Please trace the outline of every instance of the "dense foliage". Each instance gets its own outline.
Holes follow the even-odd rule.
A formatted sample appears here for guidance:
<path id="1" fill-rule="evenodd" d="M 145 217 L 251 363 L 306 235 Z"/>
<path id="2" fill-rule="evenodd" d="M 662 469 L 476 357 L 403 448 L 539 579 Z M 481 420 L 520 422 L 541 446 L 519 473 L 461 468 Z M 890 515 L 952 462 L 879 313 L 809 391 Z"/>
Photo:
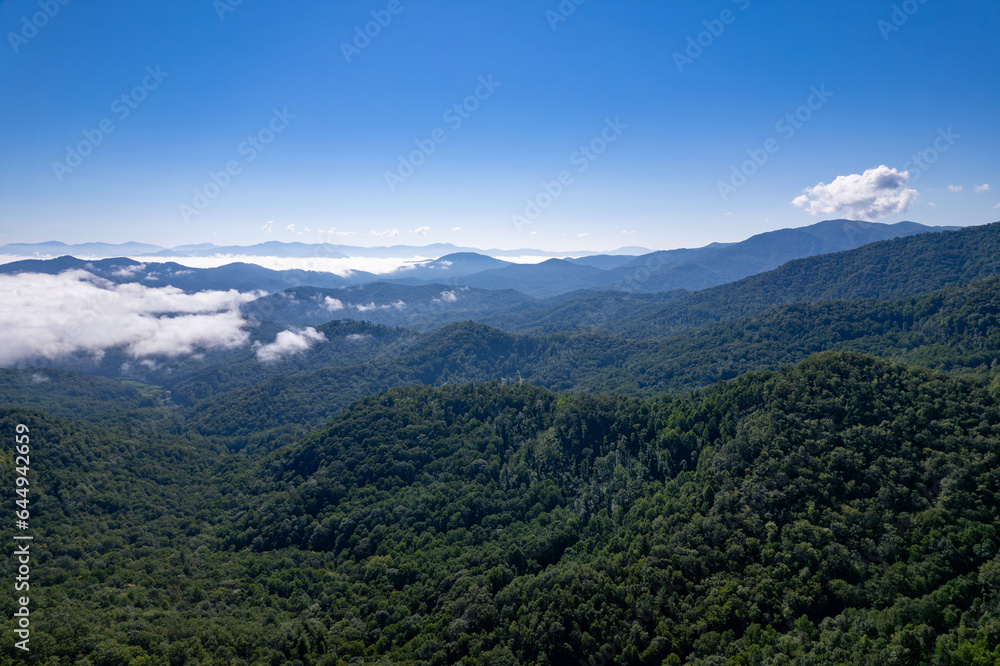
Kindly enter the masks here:
<path id="1" fill-rule="evenodd" d="M 984 385 L 853 354 L 826 354 L 776 374 L 752 374 L 697 394 L 655 400 L 587 395 L 563 396 L 525 384 L 397 388 L 362 400 L 320 430 L 257 459 L 225 451 L 193 435 L 125 434 L 23 410 L 3 410 L 0 430 L 27 421 L 35 436 L 40 560 L 35 657 L 38 663 L 322 663 L 613 664 L 710 663 L 717 657 L 737 663 L 993 663 L 1000 633 L 994 614 L 1000 578 L 998 411 L 995 395 Z"/>
<path id="2" fill-rule="evenodd" d="M 194 405 L 192 426 L 204 434 L 228 438 L 234 449 L 248 446 L 271 448 L 323 422 L 359 398 L 393 386 L 495 381 L 510 383 L 524 381 L 555 390 L 582 390 L 640 396 L 687 390 L 762 369 L 777 369 L 825 350 L 853 350 L 950 371 L 989 376 L 1000 357 L 1000 277 L 891 302 L 870 300 L 817 302 L 778 306 L 760 315 L 709 325 L 685 334 L 660 340 L 623 340 L 596 334 L 533 336 L 510 334 L 471 321 L 450 325 L 427 335 L 353 322 L 332 322 L 320 328 L 329 339 L 305 354 L 271 366 L 259 363 L 250 352 L 169 383 L 177 399 Z M 362 340 L 345 341 L 345 331 Z"/>
<path id="3" fill-rule="evenodd" d="M 779 304 L 836 299 L 868 299 L 893 300 L 997 276 L 1000 272 L 1000 222 L 958 230 L 919 235 L 872 243 L 852 251 L 828 254 L 788 262 L 779 268 L 698 292 L 629 318 L 607 322 L 602 329 L 620 337 L 659 337 L 684 331 L 706 323 L 755 314 Z"/>
<path id="4" fill-rule="evenodd" d="M 527 312 L 516 295 L 506 294 L 503 330 L 470 320 L 423 332 L 353 321 L 314 322 L 323 338 L 301 353 L 263 362 L 256 352 L 287 327 L 263 320 L 253 329 L 253 347 L 164 362 L 121 381 L 46 366 L 0 370 L 0 435 L 11 442 L 16 423 L 31 427 L 32 664 L 449 664 L 508 666 L 527 664 L 994 664 L 1000 661 L 1000 288 L 996 224 L 983 228 L 899 240 L 786 265 L 777 271 L 693 295 L 569 294 Z M 257 304 L 312 318 L 328 295 L 321 289 L 298 289 Z M 112 349 L 97 366 L 81 356 L 64 366 L 117 376 L 128 357 Z M 7 488 L 13 488 L 15 456 L 8 445 L 0 453 Z M 16 560 L 0 557 L 0 576 L 12 582 Z M 388 295 L 399 286 L 365 286 L 365 293 Z M 9 618 L 15 609 L 12 593 L 0 601 Z"/>

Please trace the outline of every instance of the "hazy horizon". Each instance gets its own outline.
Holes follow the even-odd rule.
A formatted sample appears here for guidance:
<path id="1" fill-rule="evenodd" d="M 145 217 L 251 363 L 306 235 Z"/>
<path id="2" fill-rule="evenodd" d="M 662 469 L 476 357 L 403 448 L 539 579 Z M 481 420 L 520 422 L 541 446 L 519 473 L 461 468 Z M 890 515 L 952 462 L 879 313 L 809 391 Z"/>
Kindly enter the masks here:
<path id="1" fill-rule="evenodd" d="M 0 52 L 4 152 L 0 159 L 0 242 L 122 242 L 139 237 L 165 247 L 207 241 L 222 245 L 249 245 L 269 240 L 366 244 L 452 243 L 458 246 L 576 252 L 635 245 L 656 249 L 693 247 L 838 216 L 891 222 L 915 218 L 928 225 L 981 224 L 997 219 L 1000 102 L 988 63 L 1000 61 L 1000 7 L 977 4 L 862 2 L 777 7 L 744 0 L 695 5 L 510 2 L 501 7 L 444 7 L 400 1 L 362 7 L 308 2 L 290 6 L 227 2 L 199 5 L 130 5 L 116 12 L 83 3 L 0 2 L 6 45 Z M 259 48 L 262 41 L 286 45 L 278 50 Z"/>
<path id="2" fill-rule="evenodd" d="M 373 243 L 369 244 L 345 242 L 270 239 L 247 244 L 203 241 L 171 245 L 162 245 L 134 238 L 118 241 L 99 239 L 77 242 L 70 242 L 52 237 L 43 241 L 0 241 L 0 257 L 3 257 L 3 248 L 7 246 L 36 246 L 56 244 L 68 247 L 82 247 L 90 245 L 123 246 L 149 246 L 147 253 L 134 252 L 132 256 L 145 258 L 164 251 L 211 246 L 222 250 L 237 248 L 248 249 L 269 244 L 277 244 L 281 246 L 326 246 L 370 250 L 386 250 L 396 248 L 421 249 L 442 246 L 452 247 L 457 251 L 475 251 L 487 254 L 492 252 L 504 256 L 519 252 L 536 252 L 540 256 L 583 256 L 601 254 L 614 254 L 624 250 L 623 254 L 636 254 L 703 247 L 708 245 L 738 243 L 762 234 L 778 231 L 804 229 L 827 223 L 842 221 L 841 219 L 824 219 L 799 225 L 781 227 L 738 237 L 712 239 L 701 245 L 648 247 L 632 244 L 625 244 L 606 250 L 585 249 L 567 250 L 561 249 L 545 250 L 527 245 L 512 247 L 494 247 L 478 246 L 446 241 L 419 243 L 421 242 Z M 919 224 L 929 227 L 953 227 L 957 228 L 987 224 L 1000 220 L 987 220 L 982 222 L 962 223 L 953 222 L 946 224 L 934 225 L 907 219 L 890 222 L 844 219 L 843 221 L 890 225 L 903 224 Z M 81 256 L 77 258 L 94 258 L 98 255 Z M 265 255 L 244 255 L 249 256 L 269 256 Z"/>

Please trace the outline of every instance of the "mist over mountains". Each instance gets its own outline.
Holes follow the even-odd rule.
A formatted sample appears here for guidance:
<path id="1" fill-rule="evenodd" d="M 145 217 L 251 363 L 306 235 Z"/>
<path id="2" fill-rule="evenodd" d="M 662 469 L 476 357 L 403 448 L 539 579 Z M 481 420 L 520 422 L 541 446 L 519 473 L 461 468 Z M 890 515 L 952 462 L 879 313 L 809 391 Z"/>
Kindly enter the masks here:
<path id="1" fill-rule="evenodd" d="M 0 265 L 0 281 L 16 298 L 7 302 L 13 324 L 5 330 L 4 364 L 45 363 L 80 369 L 99 366 L 102 374 L 155 372 L 190 357 L 193 362 L 251 344 L 264 347 L 257 360 L 304 352 L 321 339 L 314 330 L 333 319 L 357 320 L 429 333 L 449 323 L 472 319 L 507 331 L 549 335 L 588 332 L 639 340 L 677 334 L 698 326 L 756 313 L 775 305 L 839 296 L 902 297 L 906 289 L 882 295 L 870 289 L 884 282 L 861 277 L 859 271 L 898 271 L 888 283 L 916 285 L 911 290 L 940 288 L 969 277 L 968 270 L 949 279 L 937 255 L 916 264 L 918 271 L 894 266 L 879 254 L 885 252 L 905 264 L 943 244 L 967 243 L 966 264 L 976 258 L 981 276 L 986 276 L 993 246 L 990 226 L 948 231 L 907 223 L 892 225 L 830 220 L 801 229 L 772 232 L 737 243 L 627 257 L 619 254 L 518 265 L 476 253 L 457 253 L 380 276 L 358 271 L 343 276 L 323 271 L 277 271 L 241 262 L 208 269 L 126 259 L 82 260 L 67 256 L 49 260 L 29 260 Z M 699 290 L 683 287 L 694 282 L 725 282 L 724 276 L 752 272 L 750 277 Z M 895 241 L 863 244 L 857 249 L 821 254 L 870 239 L 896 235 Z M 934 283 L 920 277 L 921 266 L 933 266 Z M 48 294 L 74 294 L 55 306 Z M 756 267 L 784 264 L 770 271 L 755 271 Z M 802 274 L 806 265 L 816 276 Z"/>
<path id="2" fill-rule="evenodd" d="M 946 229 L 904 222 L 891 225 L 847 220 L 832 220 L 801 228 L 768 232 L 737 243 L 714 243 L 701 248 L 630 254 L 607 254 L 568 258 L 553 258 L 537 263 L 513 263 L 500 257 L 553 254 L 534 250 L 482 251 L 445 245 L 360 248 L 322 244 L 282 243 L 275 242 L 245 247 L 218 247 L 208 244 L 135 254 L 129 259 L 121 258 L 124 250 L 150 249 L 135 242 L 119 246 L 95 243 L 72 247 L 56 243 L 0 246 L 0 252 L 15 256 L 72 249 L 83 255 L 88 252 L 116 255 L 102 259 L 78 259 L 67 254 L 51 259 L 32 259 L 0 264 L 0 274 L 34 272 L 51 274 L 80 268 L 115 283 L 135 282 L 155 286 L 173 286 L 188 292 L 210 289 L 263 290 L 271 293 L 298 286 L 333 288 L 383 281 L 411 285 L 456 285 L 491 290 L 512 289 L 539 299 L 584 289 L 653 293 L 678 289 L 699 290 L 768 270 L 794 259 L 850 249 L 875 241 Z M 376 274 L 346 267 L 335 273 L 320 269 L 273 270 L 253 264 L 253 257 L 345 259 L 351 257 L 405 258 L 409 254 L 438 256 L 434 259 L 410 262 L 388 273 Z M 200 257 L 235 254 L 246 259 L 212 268 L 193 268 L 174 262 L 155 262 L 155 257 L 162 255 Z"/>
<path id="3" fill-rule="evenodd" d="M 645 254 L 641 256 L 611 255 L 548 260 L 535 264 L 518 264 L 474 252 L 459 252 L 405 266 L 383 276 L 361 271 L 275 270 L 242 261 L 211 268 L 193 268 L 177 263 L 121 258 L 86 260 L 66 255 L 53 259 L 22 260 L 0 265 L 0 283 L 16 297 L 5 302 L 13 324 L 4 332 L 5 350 L 0 362 L 8 365 L 78 357 L 106 363 L 102 356 L 111 349 L 126 349 L 122 367 L 152 367 L 166 359 L 224 350 L 250 343 L 252 329 L 261 326 L 315 327 L 335 318 L 356 319 L 428 332 L 454 321 L 477 320 L 511 330 L 526 328 L 547 333 L 586 330 L 611 332 L 612 323 L 648 321 L 675 299 L 682 299 L 677 311 L 687 313 L 699 290 L 770 269 L 794 259 L 861 246 L 870 241 L 943 231 L 911 223 L 888 225 L 840 220 L 755 236 L 743 242 Z M 306 348 L 317 339 L 296 329 L 285 334 L 285 344 Z M 267 244 L 267 250 L 301 254 L 317 248 L 300 244 Z M 210 293 L 228 296 L 206 299 L 198 295 Z M 205 307 L 204 303 L 226 303 L 225 307 Z M 205 246 L 192 246 L 191 252 L 206 250 Z"/>
<path id="4" fill-rule="evenodd" d="M 0 610 L 9 621 L 0 666 L 969 666 L 1000 666 L 1000 226 L 999 5 L 979 2 L 617 2 L 200 2 L 83 3 L 66 0 L 1 1 L 4 142 L 0 162 L 0 435 L 8 546 L 0 562 Z"/>
<path id="5" fill-rule="evenodd" d="M 69 254 L 94 259 L 121 257 L 184 257 L 247 256 L 254 257 L 345 258 L 352 257 L 375 258 L 391 258 L 421 256 L 441 256 L 454 253 L 473 252 L 495 257 L 546 256 L 564 256 L 562 253 L 527 248 L 510 250 L 494 249 L 485 250 L 446 243 L 424 245 L 360 246 L 336 244 L 271 241 L 247 246 L 219 246 L 209 243 L 181 245 L 169 248 L 145 243 L 129 242 L 119 244 L 96 242 L 69 244 L 58 241 L 37 243 L 11 243 L 0 245 L 0 255 L 52 258 Z M 636 255 L 651 252 L 647 247 L 622 247 L 616 253 L 626 255 Z M 596 252 L 580 252 L 580 256 L 600 254 Z"/>
<path id="6" fill-rule="evenodd" d="M 830 222 L 744 241 L 636 257 L 605 255 L 518 265 L 478 253 L 453 253 L 389 275 L 270 270 L 249 262 L 201 269 L 168 262 L 64 257 L 0 265 L 0 426 L 29 423 L 38 470 L 36 498 L 46 603 L 36 626 L 52 639 L 36 648 L 42 656 L 113 664 L 140 657 L 222 663 L 237 653 L 251 660 L 351 663 L 370 657 L 396 663 L 493 665 L 584 663 L 598 655 L 615 664 L 798 661 L 931 663 L 967 654 L 994 659 L 1000 475 L 1000 223 L 954 229 Z M 745 271 L 750 275 L 696 289 Z"/>
<path id="7" fill-rule="evenodd" d="M 30 422 L 40 480 L 36 487 L 44 586 L 53 604 L 36 624 L 53 639 L 37 649 L 46 657 L 175 655 L 216 664 L 237 653 L 277 662 L 370 654 L 399 663 L 578 663 L 606 653 L 611 664 L 666 663 L 764 655 L 792 662 L 807 653 L 814 663 L 872 663 L 896 652 L 926 664 L 936 655 L 997 654 L 988 641 L 994 635 L 1000 420 L 1000 224 L 912 234 L 803 258 L 707 289 L 659 291 L 583 289 L 545 297 L 460 284 L 463 279 L 511 269 L 484 255 L 459 255 L 414 269 L 410 279 L 344 285 L 336 274 L 291 273 L 328 286 L 287 285 L 287 275 L 249 264 L 207 269 L 115 259 L 84 261 L 70 257 L 3 267 L 0 387 L 0 426 Z M 629 267 L 630 258 L 611 256 L 558 264 L 603 273 Z M 412 276 L 452 268 L 469 272 L 452 283 L 423 283 Z M 692 252 L 735 260 L 738 243 Z M 641 591 L 642 621 L 630 619 L 629 586 Z M 101 602 L 109 594 L 136 607 L 131 616 Z M 65 626 L 100 637 L 100 645 L 82 645 Z M 641 263 L 637 283 L 656 274 L 656 264 Z M 661 261 L 668 271 L 686 261 L 676 252 Z M 620 658 L 600 645 L 624 645 Z"/>

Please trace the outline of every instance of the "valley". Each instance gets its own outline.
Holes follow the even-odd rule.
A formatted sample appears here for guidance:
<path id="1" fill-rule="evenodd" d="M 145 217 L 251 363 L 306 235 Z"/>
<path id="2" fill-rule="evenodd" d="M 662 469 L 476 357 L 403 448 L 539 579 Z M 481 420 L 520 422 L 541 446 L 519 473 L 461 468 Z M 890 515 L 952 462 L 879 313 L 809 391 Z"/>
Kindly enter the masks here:
<path id="1" fill-rule="evenodd" d="M 904 653 L 909 663 L 992 659 L 998 534 L 1000 300 L 999 225 L 902 237 L 835 254 L 820 254 L 705 290 L 658 293 L 579 291 L 545 299 L 454 284 L 409 285 L 380 282 L 352 287 L 294 286 L 239 306 L 252 325 L 245 345 L 140 364 L 123 348 L 0 369 L 0 432 L 25 423 L 32 431 L 37 570 L 32 649 L 41 659 L 94 663 L 414 663 L 441 664 L 696 663 L 721 656 L 732 662 L 873 662 Z M 264 355 L 294 337 L 309 344 Z M 436 300 L 439 306 L 417 314 L 409 304 Z M 376 308 L 399 300 L 408 308 Z"/>

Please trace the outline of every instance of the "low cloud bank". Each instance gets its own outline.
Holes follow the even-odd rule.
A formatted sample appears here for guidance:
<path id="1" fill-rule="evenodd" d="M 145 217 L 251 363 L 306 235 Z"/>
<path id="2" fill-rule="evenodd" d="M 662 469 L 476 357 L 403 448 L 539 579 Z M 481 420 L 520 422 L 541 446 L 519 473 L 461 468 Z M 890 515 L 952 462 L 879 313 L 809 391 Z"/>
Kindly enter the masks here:
<path id="1" fill-rule="evenodd" d="M 108 348 L 122 347 L 135 359 L 157 356 L 174 357 L 191 354 L 199 350 L 228 349 L 246 344 L 248 340 L 247 323 L 239 312 L 239 306 L 256 298 L 261 294 L 211 291 L 189 294 L 173 287 L 154 288 L 135 283 L 115 284 L 82 270 L 72 270 L 56 275 L 25 273 L 0 277 L 0 366 L 10 366 L 36 359 L 54 360 L 81 352 L 100 358 Z"/>
<path id="2" fill-rule="evenodd" d="M 288 356 L 307 351 L 312 345 L 319 342 L 326 341 L 326 336 L 311 326 L 301 331 L 287 330 L 280 332 L 276 337 L 275 341 L 266 345 L 258 345 L 256 353 L 257 359 L 264 363 L 275 362 Z"/>

